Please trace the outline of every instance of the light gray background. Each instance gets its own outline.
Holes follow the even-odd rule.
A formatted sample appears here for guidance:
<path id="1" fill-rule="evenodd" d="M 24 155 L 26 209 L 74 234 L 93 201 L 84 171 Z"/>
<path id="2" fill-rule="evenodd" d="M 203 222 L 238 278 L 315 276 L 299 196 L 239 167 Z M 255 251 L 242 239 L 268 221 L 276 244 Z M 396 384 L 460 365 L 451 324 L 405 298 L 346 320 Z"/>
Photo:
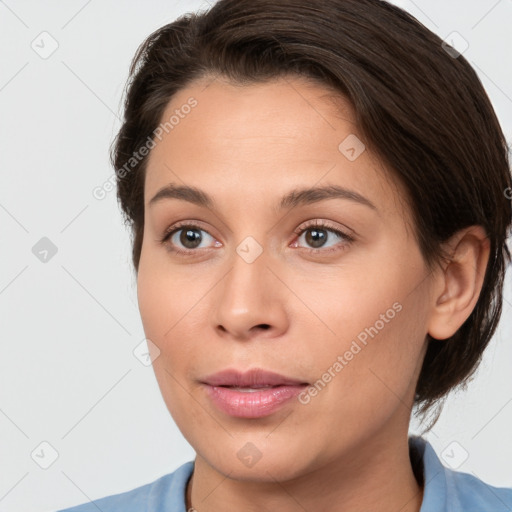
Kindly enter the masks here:
<path id="1" fill-rule="evenodd" d="M 131 489 L 172 471 L 195 455 L 175 425 L 162 400 L 151 366 L 145 367 L 132 352 L 145 339 L 137 307 L 135 281 L 131 270 L 129 236 L 123 225 L 113 190 L 102 201 L 94 198 L 91 191 L 109 179 L 113 172 L 108 163 L 108 147 L 120 124 L 122 94 L 130 61 L 138 45 L 149 33 L 185 12 L 209 6 L 206 2 L 152 0 L 148 2 L 81 0 L 62 2 L 0 0 L 0 174 L 0 219 L 2 254 L 0 270 L 0 440 L 0 512 L 49 511 Z M 444 462 L 498 486 L 512 486 L 512 376 L 512 282 L 508 274 L 503 317 L 498 330 L 486 352 L 482 366 L 467 392 L 451 398 L 434 430 L 426 436 Z M 512 130 L 512 71 L 510 66 L 512 1 L 508 0 L 419 0 L 398 2 L 443 39 L 455 30 L 470 44 L 464 54 L 478 71 L 510 141 Z M 43 264 L 31 250 L 45 236 L 57 247 L 57 253 Z M 47 59 L 31 47 L 32 43 L 41 52 L 51 49 L 51 38 L 39 35 L 46 30 L 59 46 Z M 41 442 L 49 443 L 59 456 L 46 470 L 39 465 L 51 462 L 52 450 Z"/>

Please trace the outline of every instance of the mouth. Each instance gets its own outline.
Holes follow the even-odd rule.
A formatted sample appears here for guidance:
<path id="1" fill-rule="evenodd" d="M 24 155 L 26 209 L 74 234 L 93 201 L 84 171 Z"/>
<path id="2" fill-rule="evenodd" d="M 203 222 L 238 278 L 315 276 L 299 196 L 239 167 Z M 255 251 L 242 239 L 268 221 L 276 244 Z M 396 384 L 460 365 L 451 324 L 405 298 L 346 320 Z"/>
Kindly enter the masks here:
<path id="1" fill-rule="evenodd" d="M 254 389 L 271 388 L 281 386 L 300 386 L 310 384 L 301 379 L 297 379 L 259 368 L 254 368 L 244 372 L 236 369 L 226 369 L 211 375 L 203 379 L 202 383 L 212 386 L 238 388 L 242 390 L 249 389 Z"/>
<path id="2" fill-rule="evenodd" d="M 286 404 L 291 404 L 293 399 L 310 384 L 301 380 L 288 377 L 272 372 L 256 368 L 244 373 L 236 370 L 230 369 L 222 371 L 205 378 L 202 383 L 209 399 L 218 410 L 232 417 L 245 418 L 258 418 L 268 416 L 277 411 Z"/>

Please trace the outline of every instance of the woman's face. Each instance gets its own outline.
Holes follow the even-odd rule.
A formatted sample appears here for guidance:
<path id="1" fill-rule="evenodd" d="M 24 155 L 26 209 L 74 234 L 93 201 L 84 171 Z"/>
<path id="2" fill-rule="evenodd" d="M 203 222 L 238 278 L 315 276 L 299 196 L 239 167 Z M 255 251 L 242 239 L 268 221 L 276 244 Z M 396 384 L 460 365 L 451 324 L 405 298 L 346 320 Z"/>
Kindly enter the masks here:
<path id="1" fill-rule="evenodd" d="M 248 86 L 234 86 L 220 79 L 198 82 L 179 92 L 169 104 L 161 122 L 170 121 L 149 155 L 145 185 L 145 225 L 138 277 L 138 300 L 146 337 L 151 341 L 154 369 L 166 405 L 186 439 L 210 467 L 233 478 L 266 480 L 291 478 L 345 457 L 352 462 L 363 449 L 394 449 L 407 434 L 414 391 L 424 353 L 432 282 L 411 231 L 409 214 L 399 188 L 393 184 L 376 158 L 363 146 L 348 105 L 337 112 L 323 87 L 292 78 Z M 278 405 L 242 407 L 243 403 L 254 401 L 249 391 L 223 390 L 233 398 L 229 411 L 210 396 L 211 388 L 203 383 L 208 376 L 225 369 L 244 371 L 255 368 L 271 371 L 311 386 L 281 389 L 294 395 Z M 211 203 L 199 205 L 192 194 L 169 193 L 150 204 L 151 198 L 168 185 L 198 189 Z M 265 401 L 274 392 L 254 392 Z M 170 229 L 171 234 L 163 244 L 161 240 Z M 303 189 L 323 189 L 304 193 Z"/>

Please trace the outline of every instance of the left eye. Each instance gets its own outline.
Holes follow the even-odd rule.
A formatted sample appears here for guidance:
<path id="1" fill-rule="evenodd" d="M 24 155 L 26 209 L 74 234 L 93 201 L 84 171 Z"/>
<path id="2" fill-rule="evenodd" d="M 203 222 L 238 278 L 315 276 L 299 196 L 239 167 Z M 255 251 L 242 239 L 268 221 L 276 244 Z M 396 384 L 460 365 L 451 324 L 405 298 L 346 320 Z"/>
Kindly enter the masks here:
<path id="1" fill-rule="evenodd" d="M 350 243 L 353 239 L 353 237 L 339 230 L 322 223 L 318 223 L 312 225 L 306 226 L 295 232 L 299 236 L 298 240 L 304 238 L 305 242 L 310 246 L 310 250 L 314 251 L 320 248 L 337 246 L 335 245 L 340 242 Z M 328 235 L 330 233 L 335 235 L 332 245 L 326 245 L 325 242 L 332 237 Z"/>

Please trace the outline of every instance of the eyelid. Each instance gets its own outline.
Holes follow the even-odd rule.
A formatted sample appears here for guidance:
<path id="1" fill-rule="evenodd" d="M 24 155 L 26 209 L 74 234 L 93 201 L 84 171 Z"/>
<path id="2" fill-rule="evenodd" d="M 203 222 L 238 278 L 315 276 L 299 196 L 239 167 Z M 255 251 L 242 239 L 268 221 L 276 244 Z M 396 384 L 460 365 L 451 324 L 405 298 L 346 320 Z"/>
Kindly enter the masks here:
<path id="1" fill-rule="evenodd" d="M 348 238 L 354 238 L 357 236 L 355 231 L 347 226 L 342 224 L 343 227 L 338 227 L 341 225 L 333 223 L 329 220 L 320 218 L 317 218 L 313 220 L 306 221 L 299 225 L 294 232 L 296 234 L 301 234 L 304 230 L 316 227 L 327 230 L 340 232 L 344 236 Z"/>
<path id="2" fill-rule="evenodd" d="M 165 238 L 172 233 L 184 227 L 193 227 L 198 228 L 203 231 L 207 233 L 211 236 L 215 238 L 209 231 L 202 226 L 202 221 L 195 220 L 191 218 L 190 220 L 178 221 L 174 223 L 165 229 L 162 238 Z"/>

